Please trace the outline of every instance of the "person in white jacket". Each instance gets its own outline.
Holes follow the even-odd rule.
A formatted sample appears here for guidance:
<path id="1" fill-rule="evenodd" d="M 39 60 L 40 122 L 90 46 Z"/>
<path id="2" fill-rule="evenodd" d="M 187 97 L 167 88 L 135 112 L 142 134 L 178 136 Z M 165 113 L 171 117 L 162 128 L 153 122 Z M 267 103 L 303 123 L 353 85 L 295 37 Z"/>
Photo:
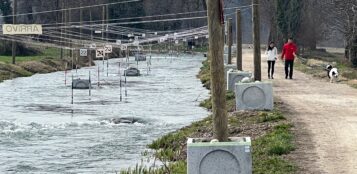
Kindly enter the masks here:
<path id="1" fill-rule="evenodd" d="M 270 42 L 270 43 L 267 50 L 266 50 L 265 54 L 267 55 L 268 71 L 268 78 L 270 79 L 274 79 L 273 75 L 274 77 L 275 61 L 277 60 L 278 54 L 277 48 L 275 46 L 274 42 Z"/>

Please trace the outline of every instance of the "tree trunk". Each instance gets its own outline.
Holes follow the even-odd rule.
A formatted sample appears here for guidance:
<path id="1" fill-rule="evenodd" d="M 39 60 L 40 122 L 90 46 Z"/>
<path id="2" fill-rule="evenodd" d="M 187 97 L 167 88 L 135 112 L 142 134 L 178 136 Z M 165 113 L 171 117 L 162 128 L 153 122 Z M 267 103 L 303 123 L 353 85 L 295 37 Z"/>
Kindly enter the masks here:
<path id="1" fill-rule="evenodd" d="M 210 66 L 211 74 L 211 83 L 212 103 L 212 107 L 214 127 L 214 135 L 220 142 L 224 142 L 228 140 L 227 120 L 226 105 L 226 101 L 225 97 L 226 93 L 226 87 L 224 76 L 224 64 L 223 57 L 224 39 L 222 31 L 223 29 L 223 23 L 222 19 L 223 11 L 223 1 L 219 0 L 207 0 L 208 25 L 209 35 L 209 55 L 211 58 Z"/>

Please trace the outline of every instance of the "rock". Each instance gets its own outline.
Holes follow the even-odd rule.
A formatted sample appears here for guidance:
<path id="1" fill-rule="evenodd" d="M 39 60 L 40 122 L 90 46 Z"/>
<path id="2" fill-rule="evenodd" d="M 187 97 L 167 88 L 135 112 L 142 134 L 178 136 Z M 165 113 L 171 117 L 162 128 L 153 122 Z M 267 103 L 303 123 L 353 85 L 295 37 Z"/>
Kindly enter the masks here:
<path id="1" fill-rule="evenodd" d="M 115 124 L 129 124 L 140 123 L 144 123 L 143 120 L 142 120 L 138 118 L 130 117 L 131 118 L 127 117 L 123 117 L 121 118 L 114 118 L 110 119 L 110 123 L 111 122 Z"/>
<path id="2" fill-rule="evenodd" d="M 251 83 L 252 81 L 252 79 L 248 77 L 244 77 L 241 81 L 241 83 Z"/>

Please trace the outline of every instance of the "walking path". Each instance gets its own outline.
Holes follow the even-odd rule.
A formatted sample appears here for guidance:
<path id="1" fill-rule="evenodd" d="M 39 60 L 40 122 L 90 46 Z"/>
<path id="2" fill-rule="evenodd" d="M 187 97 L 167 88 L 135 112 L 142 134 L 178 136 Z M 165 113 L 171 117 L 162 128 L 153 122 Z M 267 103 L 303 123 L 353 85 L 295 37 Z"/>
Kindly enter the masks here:
<path id="1" fill-rule="evenodd" d="M 283 63 L 279 60 L 276 64 L 276 68 L 273 82 L 274 84 L 274 96 L 280 99 L 289 107 L 291 112 L 290 116 L 294 123 L 296 131 L 296 139 L 297 149 L 292 155 L 294 159 L 302 170 L 298 173 L 305 173 L 352 174 L 357 174 L 357 89 L 352 88 L 344 84 L 331 84 L 325 79 L 316 79 L 311 76 L 298 71 L 294 71 L 294 80 L 286 80 L 285 77 Z M 251 49 L 245 49 L 243 55 L 244 59 L 243 62 L 244 70 L 253 72 L 253 53 Z M 265 55 L 262 55 L 262 75 L 264 80 L 267 80 L 267 63 L 265 63 Z"/>

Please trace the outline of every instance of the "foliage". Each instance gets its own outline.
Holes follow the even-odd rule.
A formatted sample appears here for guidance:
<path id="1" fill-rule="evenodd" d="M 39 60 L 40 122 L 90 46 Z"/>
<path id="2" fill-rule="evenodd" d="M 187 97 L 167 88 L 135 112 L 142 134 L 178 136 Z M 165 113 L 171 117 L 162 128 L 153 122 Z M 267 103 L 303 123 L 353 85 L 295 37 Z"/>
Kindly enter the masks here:
<path id="1" fill-rule="evenodd" d="M 2 14 L 2 16 L 8 16 L 12 14 L 11 1 L 9 0 L 1 0 L 0 3 L 0 10 Z M 12 17 L 6 17 L 4 20 L 5 23 L 12 23 Z"/>
<path id="2" fill-rule="evenodd" d="M 303 1 L 299 0 L 278 0 L 276 1 L 277 5 L 277 23 L 281 32 L 283 35 L 285 40 L 289 37 L 293 37 L 295 38 L 299 30 L 300 25 L 301 21 L 301 17 L 302 13 L 301 13 Z"/>

